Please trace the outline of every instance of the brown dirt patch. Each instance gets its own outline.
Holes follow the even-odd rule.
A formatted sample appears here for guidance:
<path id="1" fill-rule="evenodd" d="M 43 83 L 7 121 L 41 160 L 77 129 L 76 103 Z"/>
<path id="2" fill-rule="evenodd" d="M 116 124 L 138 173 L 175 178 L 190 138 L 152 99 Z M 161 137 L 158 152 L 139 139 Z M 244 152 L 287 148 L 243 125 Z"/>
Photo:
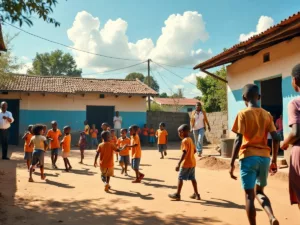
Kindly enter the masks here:
<path id="1" fill-rule="evenodd" d="M 230 162 L 231 161 L 218 158 L 211 156 L 206 156 L 208 157 L 204 157 L 200 158 L 197 164 L 200 167 L 215 170 L 223 170 L 230 169 Z M 236 165 L 237 167 L 237 164 Z"/>

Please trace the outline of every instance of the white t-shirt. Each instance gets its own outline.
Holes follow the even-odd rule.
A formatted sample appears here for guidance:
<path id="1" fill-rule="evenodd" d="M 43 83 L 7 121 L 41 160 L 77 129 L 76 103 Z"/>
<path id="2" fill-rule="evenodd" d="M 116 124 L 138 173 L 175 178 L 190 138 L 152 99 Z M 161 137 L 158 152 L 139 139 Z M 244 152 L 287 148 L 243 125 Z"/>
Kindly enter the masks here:
<path id="1" fill-rule="evenodd" d="M 13 120 L 11 121 L 14 122 L 14 120 L 12 116 L 12 113 L 8 111 L 7 110 L 4 114 L 1 110 L 0 108 L 0 129 L 6 129 L 10 128 L 11 124 L 7 119 L 3 119 L 3 116 L 5 116 Z"/>
<path id="2" fill-rule="evenodd" d="M 31 140 L 31 141 L 34 145 L 34 149 L 43 150 L 45 149 L 45 145 L 44 142 L 46 141 L 46 137 L 42 135 L 36 135 L 32 137 Z"/>
<path id="3" fill-rule="evenodd" d="M 197 111 L 194 116 L 195 120 L 195 124 L 194 125 L 193 130 L 198 130 L 202 128 L 204 128 L 204 116 L 201 110 L 198 115 Z"/>
<path id="4" fill-rule="evenodd" d="M 122 127 L 122 117 L 121 116 L 117 117 L 116 116 L 113 118 L 114 124 L 114 129 L 121 129 Z"/>
<path id="5" fill-rule="evenodd" d="M 270 140 L 268 139 L 272 139 L 272 137 L 270 133 L 268 133 L 267 139 Z"/>

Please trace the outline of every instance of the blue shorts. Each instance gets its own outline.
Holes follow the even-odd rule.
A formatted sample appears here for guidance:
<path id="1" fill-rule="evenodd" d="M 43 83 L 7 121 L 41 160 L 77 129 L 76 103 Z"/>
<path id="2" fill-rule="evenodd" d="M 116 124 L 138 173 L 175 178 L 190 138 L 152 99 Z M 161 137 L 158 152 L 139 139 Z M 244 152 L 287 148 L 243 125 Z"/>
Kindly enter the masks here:
<path id="1" fill-rule="evenodd" d="M 42 167 L 44 164 L 44 152 L 45 154 L 44 150 L 36 149 L 35 149 L 33 153 L 33 156 L 32 163 L 30 164 L 35 165 L 39 163 Z"/>
<path id="2" fill-rule="evenodd" d="M 179 175 L 178 179 L 181 180 L 196 180 L 195 177 L 195 167 L 191 167 L 193 168 L 180 168 Z"/>
<path id="3" fill-rule="evenodd" d="M 247 190 L 256 188 L 255 187 L 255 185 L 259 185 L 261 187 L 265 187 L 267 184 L 267 180 L 269 171 L 270 163 L 270 158 L 266 157 L 252 156 L 249 157 L 247 157 L 240 160 L 240 170 L 242 185 L 243 189 Z"/>
<path id="4" fill-rule="evenodd" d="M 165 144 L 158 144 L 158 148 L 159 152 L 163 152 L 167 150 L 167 145 Z"/>
<path id="5" fill-rule="evenodd" d="M 34 153 L 30 152 L 24 152 L 24 160 L 30 160 L 31 162 L 32 158 L 32 154 Z"/>
<path id="6" fill-rule="evenodd" d="M 119 162 L 122 163 L 123 163 L 127 165 L 130 163 L 129 156 L 129 155 L 125 156 L 120 156 Z"/>
<path id="7" fill-rule="evenodd" d="M 149 139 L 149 143 L 155 143 L 155 137 L 154 136 L 150 136 Z"/>
<path id="8" fill-rule="evenodd" d="M 98 146 L 98 139 L 96 138 L 91 138 L 92 146 L 95 146 L 93 145 Z"/>
<path id="9" fill-rule="evenodd" d="M 132 161 L 132 166 L 131 164 L 132 168 L 132 169 L 136 170 L 140 170 L 139 169 L 141 158 L 133 158 Z"/>
<path id="10" fill-rule="evenodd" d="M 58 155 L 58 153 L 59 149 L 57 148 L 53 148 L 55 149 L 51 149 L 51 155 Z"/>

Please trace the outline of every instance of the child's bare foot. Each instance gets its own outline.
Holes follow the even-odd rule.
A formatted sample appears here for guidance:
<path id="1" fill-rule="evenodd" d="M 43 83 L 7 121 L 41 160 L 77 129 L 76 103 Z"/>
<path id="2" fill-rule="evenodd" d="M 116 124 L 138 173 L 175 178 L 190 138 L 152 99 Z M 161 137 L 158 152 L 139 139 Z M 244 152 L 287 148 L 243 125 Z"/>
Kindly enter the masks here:
<path id="1" fill-rule="evenodd" d="M 164 150 L 164 155 L 167 156 L 167 152 L 165 151 Z"/>
<path id="2" fill-rule="evenodd" d="M 68 169 L 71 170 L 72 168 L 70 165 Z"/>
<path id="3" fill-rule="evenodd" d="M 34 182 L 33 178 L 29 178 L 28 182 L 29 181 L 30 182 Z"/>
<path id="4" fill-rule="evenodd" d="M 66 172 L 69 172 L 69 169 L 65 169 Z"/>
<path id="5" fill-rule="evenodd" d="M 201 158 L 202 156 L 202 154 L 200 153 L 198 153 L 198 157 Z"/>
<path id="6" fill-rule="evenodd" d="M 139 180 L 141 181 L 145 176 L 145 175 L 140 173 Z"/>
<path id="7" fill-rule="evenodd" d="M 82 160 L 81 162 L 80 160 L 79 164 L 83 164 Z"/>
<path id="8" fill-rule="evenodd" d="M 160 159 L 164 159 L 163 155 Z"/>
<path id="9" fill-rule="evenodd" d="M 141 183 L 141 180 L 139 179 L 135 179 L 137 180 L 132 181 L 132 183 Z"/>
<path id="10" fill-rule="evenodd" d="M 41 175 L 41 180 L 45 180 L 46 178 L 46 176 L 45 175 Z"/>
<path id="11" fill-rule="evenodd" d="M 128 176 L 128 174 L 129 173 L 125 172 L 125 176 Z"/>
<path id="12" fill-rule="evenodd" d="M 122 168 L 121 174 L 124 174 L 125 170 L 126 169 Z"/>
<path id="13" fill-rule="evenodd" d="M 105 192 L 108 192 L 110 187 L 107 183 L 105 186 L 105 190 L 104 188 Z"/>
<path id="14" fill-rule="evenodd" d="M 275 218 L 273 218 L 270 222 L 271 225 L 279 225 L 279 221 Z"/>
<path id="15" fill-rule="evenodd" d="M 189 197 L 192 199 L 201 200 L 200 194 L 198 194 L 195 193 Z"/>

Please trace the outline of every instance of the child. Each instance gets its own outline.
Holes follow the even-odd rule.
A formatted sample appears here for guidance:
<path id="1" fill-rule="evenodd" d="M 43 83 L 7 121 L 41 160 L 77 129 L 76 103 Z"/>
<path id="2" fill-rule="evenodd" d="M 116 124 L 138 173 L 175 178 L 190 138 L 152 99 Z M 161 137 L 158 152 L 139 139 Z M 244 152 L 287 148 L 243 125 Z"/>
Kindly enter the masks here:
<path id="1" fill-rule="evenodd" d="M 69 126 L 65 126 L 63 129 L 65 135 L 62 141 L 61 140 L 62 152 L 62 156 L 64 161 L 65 167 L 66 168 L 65 171 L 68 172 L 72 169 L 72 167 L 68 158 L 70 153 L 71 145 L 71 133 L 70 135 L 71 127 Z"/>
<path id="2" fill-rule="evenodd" d="M 30 142 L 32 137 L 33 137 L 33 125 L 29 125 L 28 127 L 28 131 L 26 132 L 22 138 L 24 141 L 25 139 L 24 148 L 24 160 L 26 160 L 27 164 L 28 172 L 30 168 L 30 166 L 32 159 L 33 146 L 30 146 Z"/>
<path id="3" fill-rule="evenodd" d="M 32 176 L 33 171 L 35 167 L 39 162 L 40 166 L 41 178 L 43 180 L 45 180 L 44 169 L 44 154 L 47 149 L 48 146 L 47 141 L 45 136 L 43 136 L 44 130 L 44 126 L 42 125 L 35 125 L 33 128 L 33 132 L 34 136 L 32 137 L 30 141 L 29 146 L 33 147 L 34 150 L 33 151 L 32 161 L 29 172 L 29 182 L 34 182 Z"/>
<path id="4" fill-rule="evenodd" d="M 178 134 L 179 136 L 182 140 L 181 147 L 182 155 L 180 160 L 176 168 L 176 171 L 179 171 L 177 193 L 168 195 L 170 198 L 175 200 L 179 200 L 181 199 L 181 195 L 180 195 L 183 184 L 183 180 L 191 180 L 194 189 L 194 193 L 190 198 L 198 200 L 201 200 L 200 195 L 198 192 L 197 183 L 195 176 L 196 159 L 195 158 L 194 154 L 196 153 L 196 149 L 192 139 L 189 136 L 190 129 L 188 125 L 186 124 L 182 124 L 178 129 Z"/>
<path id="5" fill-rule="evenodd" d="M 142 142 L 145 146 L 148 142 L 149 130 L 149 128 L 147 126 L 147 124 L 144 124 L 144 128 L 142 130 Z"/>
<path id="6" fill-rule="evenodd" d="M 80 150 L 81 154 L 81 161 L 78 163 L 83 164 L 84 154 L 84 150 L 86 149 L 87 145 L 86 135 L 84 131 L 80 133 L 79 145 Z"/>
<path id="7" fill-rule="evenodd" d="M 122 168 L 121 174 L 124 174 L 125 171 L 125 176 L 128 176 L 127 169 L 130 160 L 129 159 L 129 149 L 128 147 L 121 151 L 120 152 L 120 159 L 119 161 L 120 165 Z M 120 148 L 121 148 L 126 145 L 130 145 L 130 139 L 126 136 L 127 134 L 127 130 L 125 129 L 121 129 L 121 136 L 118 140 L 117 143 L 117 147 Z"/>
<path id="8" fill-rule="evenodd" d="M 300 126 L 300 98 L 298 97 L 289 102 L 288 107 L 288 123 L 292 130 L 288 137 L 283 141 L 281 145 L 281 149 L 286 150 L 288 149 L 289 145 L 293 145 L 291 152 L 289 175 L 289 186 L 290 200 L 291 204 L 297 204 L 300 210 L 300 138 L 299 134 Z M 300 63 L 293 68 L 292 73 L 292 86 L 296 92 L 300 92 Z"/>
<path id="9" fill-rule="evenodd" d="M 242 186 L 245 191 L 246 207 L 247 214 L 250 225 L 256 225 L 256 212 L 254 204 L 255 197 L 264 209 L 268 216 L 271 225 L 278 225 L 279 223 L 273 213 L 270 201 L 263 191 L 267 184 L 267 179 L 269 170 L 273 176 L 277 171 L 277 156 L 279 145 L 279 139 L 273 121 L 271 114 L 259 107 L 258 102 L 260 99 L 259 88 L 253 84 L 248 84 L 243 89 L 243 99 L 247 108 L 239 112 L 234 123 L 232 130 L 237 136 L 234 145 L 231 163 L 230 175 L 233 180 L 238 178 L 234 176 L 235 160 L 239 154 Z M 270 165 L 270 149 L 267 144 L 267 136 L 269 132 L 271 134 L 273 141 L 273 150 L 271 166 Z"/>
<path id="10" fill-rule="evenodd" d="M 101 126 L 102 132 L 104 131 L 108 131 L 109 129 L 109 124 L 105 122 L 104 123 L 103 122 Z"/>
<path id="11" fill-rule="evenodd" d="M 97 140 L 98 131 L 95 126 L 95 124 L 93 124 L 92 127 L 92 129 L 90 129 L 91 141 L 92 149 L 95 145 L 97 148 L 98 144 L 98 138 Z"/>
<path id="12" fill-rule="evenodd" d="M 153 147 L 155 142 L 155 132 L 152 126 L 151 127 L 149 131 L 149 142 L 151 147 Z"/>
<path id="13" fill-rule="evenodd" d="M 140 183 L 142 179 L 143 179 L 145 175 L 139 171 L 139 169 L 141 158 L 141 148 L 140 139 L 138 134 L 139 128 L 137 125 L 132 125 L 129 129 L 131 137 L 131 144 L 127 147 L 131 147 L 132 153 L 132 169 L 135 171 L 136 175 L 136 179 L 131 183 Z"/>
<path id="14" fill-rule="evenodd" d="M 100 164 L 101 178 L 105 185 L 105 191 L 108 192 L 110 188 L 109 181 L 110 183 L 110 177 L 115 175 L 114 174 L 114 164 L 113 160 L 114 156 L 114 153 L 119 151 L 115 145 L 110 142 L 110 132 L 108 131 L 104 131 L 101 133 L 101 137 L 103 141 L 98 147 L 97 152 L 95 157 L 94 166 L 97 167 L 97 160 L 100 153 Z M 127 145 L 123 146 L 126 147 L 126 146 Z"/>
<path id="15" fill-rule="evenodd" d="M 53 169 L 57 169 L 56 163 L 57 161 L 58 151 L 60 147 L 60 140 L 59 140 L 62 135 L 61 131 L 57 128 L 57 123 L 56 121 L 52 121 L 51 123 L 52 127 L 53 128 L 49 130 L 46 136 L 48 140 L 50 140 L 51 158 L 52 163 L 52 167 Z"/>
<path id="16" fill-rule="evenodd" d="M 110 131 L 111 137 L 110 141 L 113 145 L 117 146 L 117 140 L 118 140 L 116 136 L 115 137 L 115 132 L 112 128 Z M 116 151 L 116 162 L 118 162 L 118 154 Z"/>
<path id="17" fill-rule="evenodd" d="M 161 158 L 159 159 L 164 159 L 164 156 L 167 156 L 167 149 L 168 137 L 168 133 L 165 129 L 165 123 L 161 122 L 159 125 L 159 129 L 156 132 L 156 136 L 158 145 L 158 149 L 161 154 Z"/>

